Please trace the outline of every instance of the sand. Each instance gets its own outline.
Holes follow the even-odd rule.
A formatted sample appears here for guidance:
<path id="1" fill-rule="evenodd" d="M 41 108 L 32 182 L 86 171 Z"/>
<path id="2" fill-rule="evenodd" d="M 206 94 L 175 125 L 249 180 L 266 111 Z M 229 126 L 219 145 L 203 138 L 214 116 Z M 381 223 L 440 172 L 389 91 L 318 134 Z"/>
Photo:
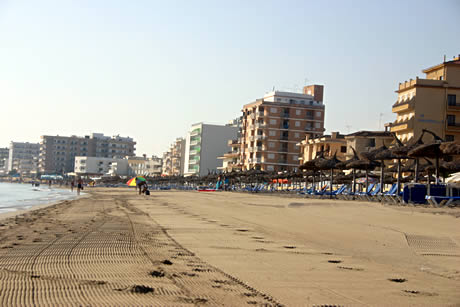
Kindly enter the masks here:
<path id="1" fill-rule="evenodd" d="M 90 197 L 61 203 L 0 220 L 0 306 L 7 306 L 128 306 L 239 306 L 252 305 L 275 306 L 313 306 L 328 305 L 351 306 L 460 306 L 460 210 L 389 206 L 373 203 L 321 200 L 223 192 L 210 193 L 167 191 L 154 192 L 149 196 L 140 196 L 132 189 L 88 189 Z"/>

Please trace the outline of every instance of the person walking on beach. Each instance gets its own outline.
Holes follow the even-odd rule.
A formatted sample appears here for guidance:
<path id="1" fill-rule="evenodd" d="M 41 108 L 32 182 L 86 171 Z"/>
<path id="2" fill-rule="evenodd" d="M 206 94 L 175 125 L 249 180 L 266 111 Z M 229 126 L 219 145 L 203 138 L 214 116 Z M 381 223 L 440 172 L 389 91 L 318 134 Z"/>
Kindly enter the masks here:
<path id="1" fill-rule="evenodd" d="M 75 182 L 76 181 L 72 180 L 70 185 L 71 187 L 71 192 L 73 192 L 75 184 Z"/>
<path id="2" fill-rule="evenodd" d="M 80 190 L 84 189 L 83 188 L 83 183 L 81 179 L 82 178 L 78 179 L 77 190 L 77 195 L 80 195 Z"/>

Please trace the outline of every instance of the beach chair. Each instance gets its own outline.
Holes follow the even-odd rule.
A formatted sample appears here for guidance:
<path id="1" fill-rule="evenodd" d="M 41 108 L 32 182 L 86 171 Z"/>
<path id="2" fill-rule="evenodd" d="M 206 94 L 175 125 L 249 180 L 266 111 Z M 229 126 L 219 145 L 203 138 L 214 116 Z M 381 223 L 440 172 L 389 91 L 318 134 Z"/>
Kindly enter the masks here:
<path id="1" fill-rule="evenodd" d="M 366 191 L 364 192 L 359 192 L 355 193 L 356 198 L 360 200 L 366 200 L 365 196 L 372 192 L 373 188 L 374 190 L 375 184 L 373 183 L 371 183 L 368 187 Z"/>
<path id="2" fill-rule="evenodd" d="M 460 197 L 458 196 L 435 196 L 427 195 L 426 198 L 427 202 L 431 205 L 435 207 L 442 207 L 446 206 L 448 207 L 459 206 L 460 204 Z"/>
<path id="3" fill-rule="evenodd" d="M 375 187 L 375 189 L 369 193 L 368 193 L 363 197 L 368 201 L 377 201 L 379 200 L 376 195 L 378 195 L 378 192 L 379 194 L 381 189 L 381 185 L 379 182 Z"/>
<path id="4" fill-rule="evenodd" d="M 331 192 L 332 191 L 327 191 L 322 195 L 327 196 L 335 196 L 339 194 L 343 193 L 343 192 L 346 188 L 348 186 L 344 185 L 343 185 L 338 188 L 338 189 Z"/>

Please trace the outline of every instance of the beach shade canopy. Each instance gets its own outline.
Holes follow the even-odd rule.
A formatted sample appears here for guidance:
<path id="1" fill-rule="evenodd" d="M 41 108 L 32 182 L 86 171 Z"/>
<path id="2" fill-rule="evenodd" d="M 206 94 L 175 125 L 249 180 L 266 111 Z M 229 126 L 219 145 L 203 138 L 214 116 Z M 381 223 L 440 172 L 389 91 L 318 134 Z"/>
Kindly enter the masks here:
<path id="1" fill-rule="evenodd" d="M 382 160 L 376 158 L 376 155 L 386 151 L 389 149 L 384 145 L 381 146 L 368 152 L 361 152 L 360 154 L 363 159 L 370 160 Z"/>
<path id="2" fill-rule="evenodd" d="M 136 179 L 140 180 L 141 181 L 146 181 L 146 179 L 145 178 L 141 176 L 136 176 L 138 177 L 134 177 L 130 179 L 127 183 L 128 186 L 136 186 Z"/>
<path id="3" fill-rule="evenodd" d="M 332 157 L 328 159 L 323 157 L 321 157 L 315 161 L 315 165 L 317 169 L 322 170 L 326 170 L 335 169 L 338 163 L 342 162 L 336 158 L 336 152 Z"/>
<path id="4" fill-rule="evenodd" d="M 358 155 L 357 155 L 356 151 L 352 146 L 351 148 L 353 152 L 353 156 L 351 158 L 344 161 L 342 161 L 336 164 L 336 168 L 339 169 L 348 169 L 347 165 L 352 162 L 354 161 L 358 161 L 359 159 Z"/>
<path id="5" fill-rule="evenodd" d="M 318 152 L 315 158 L 309 161 L 307 161 L 298 168 L 301 170 L 318 170 L 318 168 L 316 166 L 316 162 L 320 160 L 320 159 L 324 159 L 324 153 L 322 152 Z"/>
<path id="6" fill-rule="evenodd" d="M 444 142 L 440 144 L 440 149 L 444 155 L 460 155 L 460 143 L 456 142 Z"/>
<path id="7" fill-rule="evenodd" d="M 381 165 L 380 164 L 380 163 L 374 161 L 368 160 L 358 160 L 348 163 L 347 166 L 348 168 L 360 170 L 372 170 Z"/>

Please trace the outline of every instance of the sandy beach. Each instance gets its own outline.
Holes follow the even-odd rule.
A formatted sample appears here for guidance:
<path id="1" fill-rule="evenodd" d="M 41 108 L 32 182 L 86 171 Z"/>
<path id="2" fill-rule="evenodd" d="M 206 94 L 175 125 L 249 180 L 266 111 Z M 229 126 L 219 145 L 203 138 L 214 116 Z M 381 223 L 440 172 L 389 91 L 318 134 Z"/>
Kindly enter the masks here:
<path id="1" fill-rule="evenodd" d="M 239 306 L 252 305 L 275 306 L 460 306 L 460 209 L 442 209 L 389 206 L 373 203 L 303 199 L 278 196 L 222 192 L 208 193 L 168 191 L 154 192 L 149 196 L 139 196 L 132 189 L 87 189 L 91 196 L 21 213 L 15 216 L 0 216 L 0 305 L 5 306 L 198 306 Z"/>

